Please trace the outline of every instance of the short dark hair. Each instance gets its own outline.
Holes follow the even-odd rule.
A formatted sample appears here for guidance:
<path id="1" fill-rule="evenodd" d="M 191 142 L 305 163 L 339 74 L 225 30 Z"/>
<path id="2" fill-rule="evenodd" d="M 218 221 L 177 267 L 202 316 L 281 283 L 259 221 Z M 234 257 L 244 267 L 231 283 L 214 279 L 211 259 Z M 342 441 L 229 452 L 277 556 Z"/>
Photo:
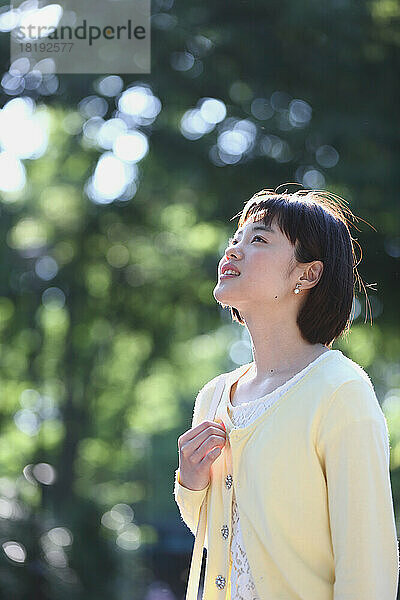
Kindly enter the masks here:
<path id="1" fill-rule="evenodd" d="M 355 289 L 356 280 L 365 287 L 358 273 L 354 242 L 349 229 L 347 215 L 355 217 L 346 205 L 347 201 L 333 193 L 322 190 L 299 190 L 293 193 L 277 193 L 271 190 L 263 189 L 252 196 L 245 204 L 243 210 L 233 217 L 240 216 L 237 228 L 243 227 L 244 223 L 262 220 L 266 226 L 270 226 L 273 219 L 294 247 L 294 259 L 302 264 L 318 260 L 322 261 L 324 266 L 321 277 L 317 284 L 311 288 L 297 316 L 297 324 L 304 339 L 313 344 L 321 343 L 329 347 L 341 334 L 348 335 L 354 314 L 350 314 L 354 305 Z M 234 321 L 245 324 L 237 308 L 230 307 L 231 316 Z"/>

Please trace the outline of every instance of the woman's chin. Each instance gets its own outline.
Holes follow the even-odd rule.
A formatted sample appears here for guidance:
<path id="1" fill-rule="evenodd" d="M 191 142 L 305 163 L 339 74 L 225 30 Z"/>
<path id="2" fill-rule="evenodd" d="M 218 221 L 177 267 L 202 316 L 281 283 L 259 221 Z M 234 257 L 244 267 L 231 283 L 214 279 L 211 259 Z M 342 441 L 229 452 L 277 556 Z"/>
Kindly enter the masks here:
<path id="1" fill-rule="evenodd" d="M 225 286 L 222 286 L 218 282 L 213 291 L 213 293 L 214 299 L 223 304 L 230 305 L 233 300 L 233 295 L 229 293 L 229 291 L 225 289 L 222 288 Z"/>

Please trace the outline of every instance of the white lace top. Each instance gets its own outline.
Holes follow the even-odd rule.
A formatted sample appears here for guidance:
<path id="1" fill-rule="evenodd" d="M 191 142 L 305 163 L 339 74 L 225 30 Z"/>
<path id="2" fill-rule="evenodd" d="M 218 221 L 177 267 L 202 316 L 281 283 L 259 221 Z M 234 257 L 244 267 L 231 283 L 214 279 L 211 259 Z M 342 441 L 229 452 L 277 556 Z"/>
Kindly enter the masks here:
<path id="1" fill-rule="evenodd" d="M 240 527 L 239 511 L 236 502 L 234 486 L 233 485 L 232 504 L 232 521 L 231 525 L 232 537 L 230 560 L 230 582 L 231 596 L 230 600 L 261 600 L 258 595 L 255 588 L 245 550 Z M 228 411 L 232 422 L 237 428 L 248 426 L 263 413 L 262 412 L 274 404 L 278 398 L 307 373 L 307 371 L 319 361 L 324 359 L 325 355 L 336 350 L 330 350 L 329 352 L 325 352 L 310 363 L 306 367 L 280 386 L 270 393 L 256 400 L 243 403 L 238 406 L 232 406 L 230 399 L 228 402 Z M 269 600 L 264 597 L 262 600 Z"/>

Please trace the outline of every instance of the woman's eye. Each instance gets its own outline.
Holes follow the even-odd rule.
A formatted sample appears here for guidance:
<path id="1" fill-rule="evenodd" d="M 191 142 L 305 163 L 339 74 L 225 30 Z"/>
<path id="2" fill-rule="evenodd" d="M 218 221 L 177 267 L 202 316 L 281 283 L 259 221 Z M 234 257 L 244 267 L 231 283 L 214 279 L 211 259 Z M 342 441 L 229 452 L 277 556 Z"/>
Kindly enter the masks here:
<path id="1" fill-rule="evenodd" d="M 234 245 L 239 242 L 234 238 L 229 238 L 228 242 L 228 246 L 230 245 Z M 260 236 L 257 235 L 253 237 L 252 241 L 254 241 L 256 239 L 260 240 L 265 243 L 267 242 Z"/>

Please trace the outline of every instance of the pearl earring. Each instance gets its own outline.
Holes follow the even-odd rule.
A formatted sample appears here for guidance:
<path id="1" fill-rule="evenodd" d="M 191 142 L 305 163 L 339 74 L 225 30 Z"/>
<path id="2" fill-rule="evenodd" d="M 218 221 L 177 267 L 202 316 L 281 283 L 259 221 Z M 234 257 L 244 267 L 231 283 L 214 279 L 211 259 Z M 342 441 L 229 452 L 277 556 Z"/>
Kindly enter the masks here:
<path id="1" fill-rule="evenodd" d="M 299 283 L 297 283 L 296 286 L 295 290 L 294 288 L 294 293 L 297 294 L 300 292 L 299 286 L 300 288 L 301 286 L 301 284 Z"/>

